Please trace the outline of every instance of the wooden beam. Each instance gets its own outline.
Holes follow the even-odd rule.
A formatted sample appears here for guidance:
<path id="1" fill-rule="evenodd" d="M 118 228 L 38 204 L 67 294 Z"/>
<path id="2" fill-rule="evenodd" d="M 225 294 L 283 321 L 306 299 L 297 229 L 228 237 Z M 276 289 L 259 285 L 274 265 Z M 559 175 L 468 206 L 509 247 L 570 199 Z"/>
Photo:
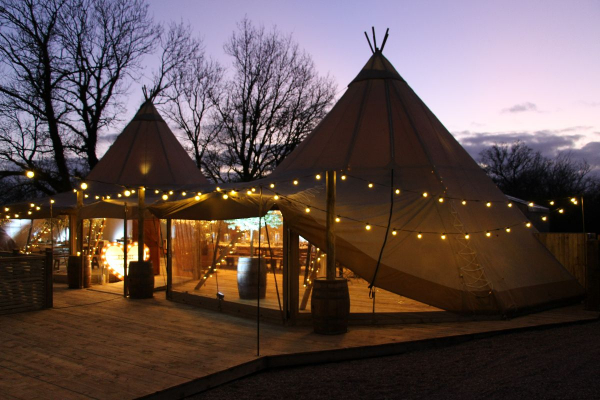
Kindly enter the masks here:
<path id="1" fill-rule="evenodd" d="M 145 188 L 142 186 L 138 188 L 138 262 L 144 262 L 144 223 L 145 201 Z"/>

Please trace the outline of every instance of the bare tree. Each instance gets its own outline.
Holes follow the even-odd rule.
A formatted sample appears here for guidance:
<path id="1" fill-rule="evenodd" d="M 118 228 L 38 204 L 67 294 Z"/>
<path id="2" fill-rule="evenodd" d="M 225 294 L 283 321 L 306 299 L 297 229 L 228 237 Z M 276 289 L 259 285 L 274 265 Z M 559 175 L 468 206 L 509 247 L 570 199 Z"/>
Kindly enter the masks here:
<path id="1" fill-rule="evenodd" d="M 215 93 L 213 98 L 217 113 L 216 127 L 219 131 L 218 140 L 220 148 L 208 155 L 212 177 L 218 179 L 248 181 L 265 176 L 294 149 L 322 118 L 334 99 L 335 85 L 329 77 L 319 77 L 311 57 L 299 48 L 290 36 L 285 36 L 275 28 L 268 32 L 262 27 L 255 27 L 247 18 L 238 23 L 238 31 L 234 33 L 224 47 L 225 52 L 233 58 L 233 77 L 223 86 L 223 93 Z"/>
<path id="2" fill-rule="evenodd" d="M 73 0 L 61 16 L 59 28 L 60 40 L 70 72 L 67 76 L 67 84 L 63 86 L 62 100 L 72 110 L 72 114 L 60 122 L 73 134 L 75 139 L 71 146 L 73 151 L 87 160 L 88 168 L 92 169 L 98 162 L 96 149 L 100 131 L 109 126 L 117 119 L 117 115 L 124 111 L 121 102 L 132 79 L 136 79 L 142 58 L 154 50 L 156 40 L 161 36 L 162 28 L 153 22 L 148 13 L 148 5 L 142 0 Z"/>
<path id="3" fill-rule="evenodd" d="M 218 132 L 206 122 L 206 116 L 215 104 L 210 99 L 217 96 L 223 74 L 223 69 L 218 63 L 207 59 L 202 48 L 198 48 L 196 52 L 190 55 L 184 63 L 180 63 L 172 72 L 171 83 L 170 87 L 162 93 L 162 97 L 167 100 L 163 111 L 166 117 L 175 124 L 177 128 L 183 132 L 192 154 L 198 167 L 203 167 L 204 154 L 214 142 L 215 137 Z M 205 168 L 209 173 L 211 168 Z"/>
<path id="4" fill-rule="evenodd" d="M 82 175 L 97 163 L 96 148 L 100 132 L 112 123 L 122 109 L 120 102 L 131 80 L 139 75 L 141 58 L 153 50 L 155 41 L 162 30 L 151 20 L 145 0 L 0 0 L 0 66 L 2 73 L 0 80 L 0 118 L 2 122 L 2 138 L 0 142 L 0 178 L 22 175 L 24 167 L 36 171 L 35 187 L 43 192 L 59 192 L 71 189 L 71 175 Z"/>
<path id="5" fill-rule="evenodd" d="M 544 200 L 587 193 L 594 185 L 594 179 L 589 174 L 592 168 L 584 161 L 578 162 L 571 159 L 570 154 L 562 153 L 553 159 L 542 156 L 539 151 L 535 151 L 520 141 L 509 144 L 504 143 L 495 144 L 481 152 L 480 162 L 486 172 L 504 193 L 527 200 Z"/>

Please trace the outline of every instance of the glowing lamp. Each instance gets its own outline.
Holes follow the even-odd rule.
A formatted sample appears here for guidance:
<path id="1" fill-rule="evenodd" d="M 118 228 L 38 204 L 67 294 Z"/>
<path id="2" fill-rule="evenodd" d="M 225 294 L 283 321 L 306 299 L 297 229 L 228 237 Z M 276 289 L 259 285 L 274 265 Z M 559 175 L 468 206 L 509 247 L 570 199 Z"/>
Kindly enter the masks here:
<path id="1" fill-rule="evenodd" d="M 395 230 L 393 230 L 392 233 L 393 236 L 396 236 L 397 235 L 397 231 Z"/>
<path id="2" fill-rule="evenodd" d="M 335 222 L 338 222 L 338 224 L 341 220 L 339 216 L 335 218 Z"/>
<path id="3" fill-rule="evenodd" d="M 486 205 L 487 207 L 491 207 L 492 205 L 492 203 L 491 202 L 487 202 Z"/>
<path id="4" fill-rule="evenodd" d="M 509 202 L 507 205 L 510 209 L 513 205 L 513 204 Z"/>
<path id="5" fill-rule="evenodd" d="M 401 193 L 400 189 L 396 189 L 395 192 L 397 195 Z"/>
<path id="6" fill-rule="evenodd" d="M 83 182 L 82 182 L 80 186 L 82 190 L 86 190 L 88 187 L 87 183 Z"/>
<path id="7" fill-rule="evenodd" d="M 29 170 L 25 172 L 27 173 L 25 174 L 27 178 L 32 179 L 35 175 L 35 173 L 33 171 Z"/>
<path id="8" fill-rule="evenodd" d="M 510 233 L 511 232 L 511 228 L 508 227 L 505 229 L 507 233 Z"/>
<path id="9" fill-rule="evenodd" d="M 341 180 L 346 180 L 347 178 L 347 176 L 343 174 L 342 176 L 341 174 Z"/>
<path id="10" fill-rule="evenodd" d="M 564 212 L 564 209 L 560 209 L 557 211 L 561 214 L 565 213 Z"/>
<path id="11" fill-rule="evenodd" d="M 528 222 L 525 224 L 527 228 L 529 228 L 533 225 L 529 222 Z"/>
<path id="12" fill-rule="evenodd" d="M 427 196 L 428 198 L 428 193 L 426 192 L 424 192 L 423 191 L 422 196 L 426 198 Z"/>
<path id="13" fill-rule="evenodd" d="M 275 199 L 273 200 L 278 200 L 279 198 L 278 194 L 277 196 L 276 194 L 273 198 Z"/>
<path id="14" fill-rule="evenodd" d="M 465 235 L 465 239 L 468 239 L 466 240 L 470 239 L 470 236 L 467 232 Z"/>
<path id="15" fill-rule="evenodd" d="M 299 181 L 298 183 L 298 180 L 294 180 L 293 183 L 294 185 L 298 185 Z"/>
<path id="16" fill-rule="evenodd" d="M 182 196 L 185 196 L 183 197 L 187 196 L 187 192 L 183 191 L 185 192 L 182 192 Z"/>
<path id="17" fill-rule="evenodd" d="M 445 202 L 444 201 L 444 198 L 442 197 L 441 197 L 437 200 L 441 203 Z"/>
<path id="18" fill-rule="evenodd" d="M 310 211 L 311 211 L 309 207 L 306 207 L 305 210 L 306 213 L 310 213 Z"/>
<path id="19" fill-rule="evenodd" d="M 125 190 L 124 193 L 125 196 L 127 197 L 131 196 L 131 191 L 129 190 Z"/>
<path id="20" fill-rule="evenodd" d="M 532 202 L 528 203 L 529 208 L 530 207 L 533 207 L 535 205 L 533 204 L 535 203 Z"/>
<path id="21" fill-rule="evenodd" d="M 550 201 L 549 203 L 552 207 L 555 203 L 554 201 Z"/>
<path id="22" fill-rule="evenodd" d="M 199 201 L 200 200 L 200 196 L 198 195 L 196 195 L 195 198 L 196 201 Z"/>
<path id="23" fill-rule="evenodd" d="M 487 238 L 488 236 L 488 238 L 491 237 L 491 234 L 488 230 L 485 234 Z"/>
<path id="24" fill-rule="evenodd" d="M 444 240 L 446 239 L 446 234 L 445 233 L 441 235 L 441 239 Z"/>
<path id="25" fill-rule="evenodd" d="M 419 239 L 422 239 L 422 234 L 419 232 L 417 235 L 418 240 Z"/>
<path id="26" fill-rule="evenodd" d="M 367 223 L 365 227 L 365 228 L 367 231 L 371 230 L 371 225 Z"/>
<path id="27" fill-rule="evenodd" d="M 227 194 L 223 194 L 222 197 L 224 199 L 228 199 L 229 196 Z"/>
<path id="28" fill-rule="evenodd" d="M 463 205 L 463 206 L 467 204 L 466 200 L 462 200 L 461 204 Z"/>
<path id="29" fill-rule="evenodd" d="M 321 178 L 321 175 L 319 174 L 317 174 L 315 178 L 318 180 L 322 179 Z"/>
<path id="30" fill-rule="evenodd" d="M 168 201 L 168 196 L 165 192 L 162 196 L 162 200 L 166 201 L 167 199 Z"/>
<path id="31" fill-rule="evenodd" d="M 269 186 L 271 187 L 269 188 L 274 188 L 275 186 L 274 182 L 273 184 L 272 182 Z"/>
<path id="32" fill-rule="evenodd" d="M 373 188 L 374 184 L 370 182 L 369 184 L 368 182 L 368 187 L 371 188 Z"/>

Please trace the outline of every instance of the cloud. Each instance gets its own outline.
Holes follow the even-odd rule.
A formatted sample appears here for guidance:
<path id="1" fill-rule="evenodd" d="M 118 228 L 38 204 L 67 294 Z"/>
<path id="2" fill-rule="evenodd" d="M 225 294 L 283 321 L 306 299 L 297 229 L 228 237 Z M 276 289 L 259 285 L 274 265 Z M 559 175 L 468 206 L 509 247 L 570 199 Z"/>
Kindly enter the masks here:
<path id="1" fill-rule="evenodd" d="M 532 112 L 539 112 L 538 108 L 537 108 L 536 104 L 529 102 L 525 102 L 523 103 L 517 104 L 511 107 L 503 109 L 501 113 L 511 113 Z"/>
<path id="2" fill-rule="evenodd" d="M 578 142 L 584 138 L 589 137 L 589 132 L 594 128 L 589 126 L 575 126 L 566 128 L 553 130 L 524 131 L 502 132 L 479 132 L 469 131 L 453 132 L 453 134 L 469 154 L 476 160 L 479 160 L 481 151 L 497 143 L 512 143 L 518 140 L 522 141 L 528 146 L 548 157 L 555 157 L 561 153 L 568 152 L 574 160 L 585 160 L 595 169 L 600 170 L 600 141 L 593 141 L 588 143 L 581 148 L 578 147 Z"/>

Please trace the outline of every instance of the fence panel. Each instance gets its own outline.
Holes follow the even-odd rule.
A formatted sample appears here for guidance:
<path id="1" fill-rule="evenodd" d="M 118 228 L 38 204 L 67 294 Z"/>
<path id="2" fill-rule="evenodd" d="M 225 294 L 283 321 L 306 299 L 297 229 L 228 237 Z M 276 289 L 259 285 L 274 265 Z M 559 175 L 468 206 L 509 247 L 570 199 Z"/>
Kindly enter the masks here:
<path id="1" fill-rule="evenodd" d="M 51 256 L 46 255 L 34 256 L 26 255 L 12 256 L 0 256 L 0 315 L 27 311 L 38 310 L 44 308 L 52 307 L 52 273 Z"/>

